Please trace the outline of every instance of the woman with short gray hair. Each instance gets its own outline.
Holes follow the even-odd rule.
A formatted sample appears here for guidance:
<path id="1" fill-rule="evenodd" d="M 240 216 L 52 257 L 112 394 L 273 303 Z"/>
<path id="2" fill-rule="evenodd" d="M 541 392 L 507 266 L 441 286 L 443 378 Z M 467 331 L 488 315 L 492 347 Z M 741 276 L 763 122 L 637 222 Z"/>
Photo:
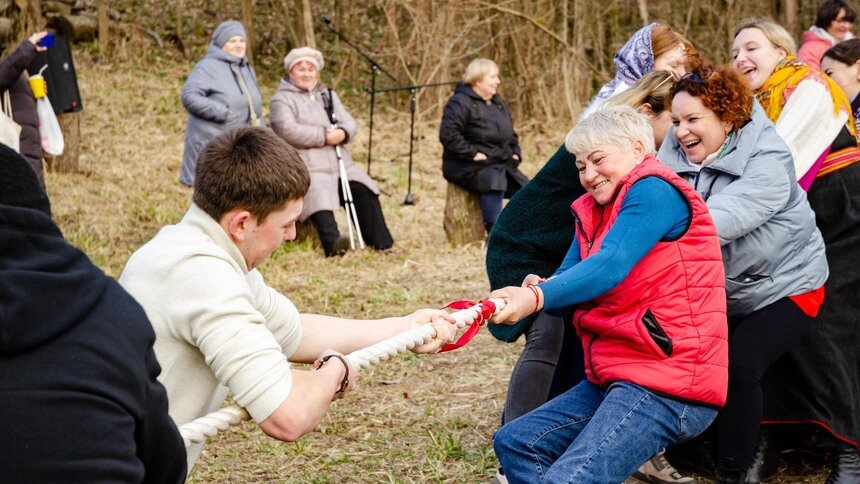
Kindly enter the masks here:
<path id="1" fill-rule="evenodd" d="M 646 119 L 629 106 L 616 106 L 597 111 L 575 126 L 565 140 L 566 149 L 575 155 L 580 181 L 587 192 L 570 206 L 576 220 L 574 241 L 560 268 L 547 280 L 531 273 L 519 287 L 510 286 L 495 291 L 489 296 L 506 300 L 505 308 L 492 319 L 494 323 L 512 324 L 541 309 L 555 316 L 572 311 L 574 325 L 582 342 L 586 365 L 586 380 L 537 409 L 505 424 L 494 437 L 494 448 L 509 482 L 567 482 L 590 483 L 621 482 L 666 446 L 698 436 L 713 420 L 726 398 L 728 352 L 723 264 L 716 229 L 704 201 L 689 185 L 654 157 L 654 135 Z"/>

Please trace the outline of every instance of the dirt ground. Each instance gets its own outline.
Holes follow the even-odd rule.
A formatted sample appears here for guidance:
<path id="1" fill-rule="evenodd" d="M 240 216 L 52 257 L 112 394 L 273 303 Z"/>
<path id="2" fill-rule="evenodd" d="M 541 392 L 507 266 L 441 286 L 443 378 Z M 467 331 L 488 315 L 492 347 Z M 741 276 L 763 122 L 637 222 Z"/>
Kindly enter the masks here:
<path id="1" fill-rule="evenodd" d="M 317 431 L 294 443 L 282 443 L 269 438 L 248 422 L 210 440 L 189 481 L 199 482 L 489 482 L 497 466 L 490 439 L 498 424 L 510 370 L 523 346 L 498 342 L 484 329 L 468 347 L 443 355 L 423 356 L 404 354 L 361 372 L 358 391 L 335 404 Z M 193 62 L 154 58 L 144 66 L 132 55 L 109 62 L 96 62 L 98 53 L 79 49 L 75 54 L 85 109 L 82 114 L 83 153 L 78 174 L 49 174 L 47 180 L 56 218 L 70 242 L 81 248 L 111 276 L 118 276 L 130 254 L 154 235 L 161 226 L 177 222 L 189 205 L 191 191 L 178 185 L 186 115 L 179 103 L 179 90 Z M 447 243 L 442 224 L 445 184 L 441 176 L 437 112 L 423 111 L 419 119 L 412 186 L 416 205 L 402 206 L 406 193 L 409 116 L 405 105 L 384 107 L 375 121 L 373 171 L 385 193 L 380 200 L 397 245 L 390 253 L 357 252 L 338 258 L 323 258 L 320 249 L 305 241 L 281 247 L 260 269 L 268 283 L 291 298 L 302 311 L 365 318 L 404 314 L 423 307 L 439 307 L 455 299 L 478 299 L 488 295 L 483 244 L 454 248 Z M 524 171 L 532 175 L 557 148 L 567 128 L 517 120 L 524 150 Z M 366 160 L 367 116 L 359 101 L 343 99 L 363 128 L 350 147 L 356 160 Z M 814 481 L 796 474 L 783 476 L 779 482 L 821 482 L 821 474 L 813 468 Z M 273 94 L 277 79 L 260 79 L 265 101 Z"/>

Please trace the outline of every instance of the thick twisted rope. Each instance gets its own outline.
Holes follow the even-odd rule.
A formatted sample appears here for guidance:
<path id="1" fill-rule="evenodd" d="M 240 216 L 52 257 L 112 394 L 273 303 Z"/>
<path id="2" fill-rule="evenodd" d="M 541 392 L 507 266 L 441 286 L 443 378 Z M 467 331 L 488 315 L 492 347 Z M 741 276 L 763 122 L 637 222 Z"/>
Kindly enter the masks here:
<path id="1" fill-rule="evenodd" d="M 419 345 L 428 342 L 436 336 L 435 327 L 428 323 L 419 327 L 387 339 L 363 349 L 357 350 L 345 356 L 352 364 L 361 368 L 365 368 Z M 202 442 L 218 433 L 251 418 L 247 411 L 238 405 L 231 405 L 182 425 L 178 427 L 187 449 L 191 444 Z M 451 314 L 459 329 L 472 324 L 477 320 L 482 321 L 482 305 L 480 302 L 471 307 L 457 311 Z M 504 308 L 505 302 L 500 299 L 489 300 L 495 305 L 495 314 Z"/>

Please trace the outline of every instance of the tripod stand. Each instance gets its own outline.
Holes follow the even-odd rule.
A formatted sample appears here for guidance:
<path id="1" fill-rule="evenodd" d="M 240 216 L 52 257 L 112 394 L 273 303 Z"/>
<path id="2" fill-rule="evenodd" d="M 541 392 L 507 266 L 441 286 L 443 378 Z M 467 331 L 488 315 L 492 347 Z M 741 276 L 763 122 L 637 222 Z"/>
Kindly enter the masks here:
<path id="1" fill-rule="evenodd" d="M 412 181 L 414 130 L 416 106 L 417 102 L 416 98 L 419 89 L 427 87 L 436 87 L 456 84 L 456 82 L 442 82 L 438 83 L 431 83 L 420 85 L 415 85 L 381 89 L 374 92 L 393 92 L 406 90 L 410 91 L 410 129 L 408 167 L 408 185 L 407 194 L 402 205 L 414 205 L 414 197 L 411 191 L 411 187 Z"/>
<path id="2" fill-rule="evenodd" d="M 433 87 L 457 84 L 454 82 L 444 82 L 379 89 L 376 89 L 376 78 L 379 71 L 396 83 L 397 79 L 384 69 L 371 57 L 333 27 L 331 19 L 323 15 L 323 22 L 328 29 L 368 61 L 371 67 L 371 86 L 365 86 L 364 90 L 370 93 L 370 109 L 367 163 L 367 171 L 369 176 L 372 156 L 373 122 L 376 93 L 402 91 L 407 90 L 411 92 L 410 103 L 410 134 L 408 172 L 408 189 L 403 205 L 414 205 L 414 197 L 411 191 L 413 158 L 414 128 L 417 94 L 419 89 L 427 87 Z"/>
<path id="3" fill-rule="evenodd" d="M 369 176 L 372 154 L 373 124 L 375 100 L 376 86 L 377 73 L 381 72 L 396 83 L 397 79 L 387 71 L 380 66 L 377 62 L 360 48 L 353 43 L 340 32 L 333 27 L 331 19 L 327 16 L 323 16 L 322 20 L 328 30 L 335 34 L 341 40 L 351 47 L 360 55 L 367 60 L 371 68 L 371 83 L 369 87 L 365 85 L 364 90 L 371 94 L 370 105 L 369 130 L 367 162 L 367 170 Z"/>

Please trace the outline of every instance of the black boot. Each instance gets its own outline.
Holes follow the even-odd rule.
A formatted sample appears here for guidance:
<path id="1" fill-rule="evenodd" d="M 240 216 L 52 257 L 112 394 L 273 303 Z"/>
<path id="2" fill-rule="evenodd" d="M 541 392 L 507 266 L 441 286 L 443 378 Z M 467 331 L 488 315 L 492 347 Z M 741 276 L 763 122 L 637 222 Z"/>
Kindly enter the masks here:
<path id="1" fill-rule="evenodd" d="M 715 484 L 744 484 L 747 472 L 748 470 L 732 467 L 730 463 L 724 463 L 717 467 Z"/>
<path id="2" fill-rule="evenodd" d="M 779 451 L 776 445 L 777 440 L 773 429 L 763 426 L 760 432 L 753 463 L 747 473 L 745 484 L 751 484 L 758 483 L 771 476 L 777 472 L 779 464 Z"/>
<path id="3" fill-rule="evenodd" d="M 838 443 L 835 448 L 831 457 L 830 467 L 830 474 L 825 484 L 855 484 L 860 483 L 860 457 L 857 448 L 843 443 Z"/>

